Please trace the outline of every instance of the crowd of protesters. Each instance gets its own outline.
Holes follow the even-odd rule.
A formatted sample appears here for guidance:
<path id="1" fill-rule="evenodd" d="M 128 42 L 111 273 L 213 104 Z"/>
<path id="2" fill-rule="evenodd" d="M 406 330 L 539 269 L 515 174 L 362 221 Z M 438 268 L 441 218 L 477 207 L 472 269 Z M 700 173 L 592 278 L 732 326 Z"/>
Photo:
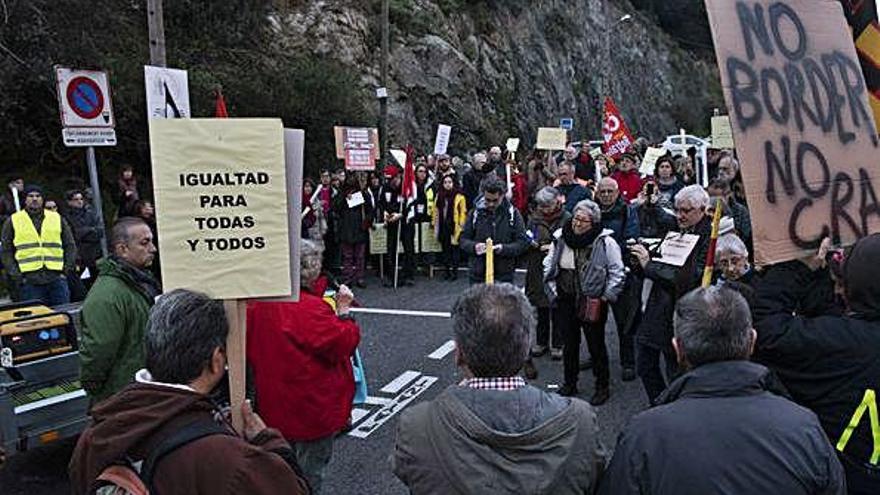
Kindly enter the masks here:
<path id="1" fill-rule="evenodd" d="M 470 285 L 452 310 L 457 362 L 465 379 L 434 399 L 402 413 L 391 467 L 414 493 L 848 493 L 880 493 L 875 424 L 880 355 L 880 293 L 874 279 L 880 248 L 876 234 L 861 240 L 849 253 L 823 242 L 815 258 L 758 269 L 753 267 L 752 228 L 737 157 L 730 150 L 714 154 L 699 185 L 694 153 L 665 155 L 645 167 L 642 142 L 615 158 L 572 146 L 559 153 L 536 151 L 517 161 L 495 145 L 464 160 L 444 155 L 416 157 L 411 170 L 389 163 L 375 172 L 325 171 L 304 180 L 300 302 L 251 302 L 247 308 L 249 382 L 243 439 L 233 438 L 222 409 L 227 324 L 221 308 L 197 292 L 177 291 L 160 297 L 153 207 L 141 197 L 132 168 L 122 168 L 118 183 L 119 217 L 111 232 L 108 258 L 100 259 L 101 224 L 90 207 L 87 190 L 69 190 L 61 215 L 54 214 L 40 188 L 14 177 L 0 203 L 4 266 L 20 297 L 43 297 L 55 304 L 57 283 L 83 295 L 83 383 L 92 400 L 95 423 L 81 438 L 70 467 L 75 493 L 118 482 L 107 469 L 125 456 L 150 460 L 154 449 L 173 443 L 156 486 L 164 493 L 189 493 L 215 486 L 218 493 L 320 492 L 336 435 L 348 426 L 355 390 L 353 359 L 361 329 L 350 313 L 354 298 L 349 286 L 364 287 L 373 269 L 386 287 L 408 287 L 440 268 L 445 280 L 456 280 L 465 263 Z M 594 408 L 608 402 L 612 392 L 606 328 L 611 320 L 617 333 L 622 381 L 640 380 L 649 408 L 626 426 L 610 461 L 600 441 Z M 671 231 L 700 237 L 681 266 L 661 262 L 658 245 Z M 527 385 L 537 374 L 534 360 L 546 357 L 561 363 L 564 381 L 553 395 Z M 224 476 L 203 478 L 186 452 L 216 460 Z M 580 372 L 591 368 L 594 381 L 588 403 L 578 400 Z M 35 239 L 47 245 L 40 267 L 30 266 L 25 252 Z M 125 430 L 118 427 L 129 417 L 147 418 L 162 427 Z M 709 257 L 713 212 L 721 207 L 720 237 Z M 700 288 L 707 258 L 715 261 L 711 286 Z M 516 269 L 525 269 L 524 292 L 514 287 Z M 371 251 L 378 231 L 384 235 L 381 252 Z M 208 428 L 210 412 L 226 426 Z M 590 359 L 581 359 L 581 336 L 585 339 Z"/>

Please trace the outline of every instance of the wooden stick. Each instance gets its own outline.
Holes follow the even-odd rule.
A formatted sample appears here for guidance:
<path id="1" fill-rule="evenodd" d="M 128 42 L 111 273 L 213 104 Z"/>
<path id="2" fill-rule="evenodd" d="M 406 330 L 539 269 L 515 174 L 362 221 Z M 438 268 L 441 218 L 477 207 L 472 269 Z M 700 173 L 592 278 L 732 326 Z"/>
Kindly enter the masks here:
<path id="1" fill-rule="evenodd" d="M 485 257 L 486 255 L 485 266 L 485 282 L 488 286 L 494 284 L 494 245 L 493 240 L 490 238 L 486 240 L 486 250 Z"/>
<path id="2" fill-rule="evenodd" d="M 712 225 L 711 236 L 705 263 L 701 287 L 704 288 L 708 288 L 711 284 L 713 275 L 715 252 L 721 219 L 722 203 L 720 197 L 716 202 Z"/>
<path id="3" fill-rule="evenodd" d="M 229 327 L 226 351 L 227 356 L 231 411 L 232 422 L 235 429 L 240 435 L 244 436 L 243 420 L 241 408 L 245 399 L 246 377 L 246 318 L 247 300 L 240 299 L 238 300 L 228 300 L 224 301 Z"/>

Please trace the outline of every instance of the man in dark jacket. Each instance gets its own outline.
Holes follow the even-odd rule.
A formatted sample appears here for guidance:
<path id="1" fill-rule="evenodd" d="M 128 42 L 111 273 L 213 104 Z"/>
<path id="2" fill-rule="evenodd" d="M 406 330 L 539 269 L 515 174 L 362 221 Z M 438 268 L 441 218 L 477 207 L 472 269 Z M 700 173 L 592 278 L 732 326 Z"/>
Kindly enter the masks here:
<path id="1" fill-rule="evenodd" d="M 522 217 L 504 196 L 506 188 L 504 183 L 498 177 L 490 176 L 481 185 L 482 197 L 473 210 L 469 212 L 460 240 L 460 248 L 471 257 L 469 275 L 471 283 L 481 283 L 485 282 L 486 264 L 486 241 L 491 238 L 494 246 L 494 275 L 496 281 L 512 283 L 517 257 L 524 253 L 529 244 Z"/>
<path id="2" fill-rule="evenodd" d="M 675 303 L 682 295 L 699 286 L 707 254 L 711 231 L 711 219 L 705 214 L 710 200 L 702 186 L 692 185 L 682 189 L 675 198 L 677 218 L 680 233 L 697 235 L 699 239 L 683 266 L 679 267 L 653 260 L 645 247 L 638 243 L 630 248 L 630 253 L 637 259 L 645 278 L 653 283 L 643 317 L 636 330 L 637 361 L 636 370 L 641 379 L 649 400 L 652 404 L 676 373 L 675 360 L 670 342 L 672 337 L 672 316 Z M 660 363 L 662 353 L 666 366 L 666 378 L 661 371 Z"/>
<path id="3" fill-rule="evenodd" d="M 464 175 L 462 183 L 462 191 L 466 198 L 468 210 L 473 209 L 476 201 L 480 193 L 480 185 L 487 175 L 494 171 L 487 163 L 487 156 L 483 153 L 476 153 L 473 158 L 473 168 Z"/>
<path id="4" fill-rule="evenodd" d="M 785 399 L 767 368 L 748 361 L 756 339 L 747 303 L 741 295 L 723 286 L 694 290 L 679 300 L 675 312 L 675 350 L 678 360 L 689 371 L 672 383 L 658 399 L 658 406 L 634 417 L 621 435 L 599 492 L 606 495 L 651 494 L 701 495 L 722 494 L 753 495 L 779 494 L 792 495 L 845 495 L 846 489 L 843 470 L 814 413 Z"/>
<path id="5" fill-rule="evenodd" d="M 72 492 L 76 495 L 91 493 L 100 474 L 112 463 L 128 459 L 133 464 L 145 460 L 156 447 L 182 430 L 197 425 L 213 432 L 189 442 L 170 452 L 155 465 L 150 492 L 166 495 L 206 493 L 215 494 L 308 494 L 308 487 L 300 475 L 290 446 L 276 430 L 266 428 L 261 418 L 252 411 L 249 403 L 243 404 L 244 429 L 237 434 L 227 422 L 217 419 L 224 417 L 211 396 L 225 378 L 226 356 L 225 348 L 229 326 L 222 302 L 210 299 L 204 294 L 179 289 L 162 296 L 152 311 L 145 331 L 146 367 L 138 372 L 134 383 L 92 411 L 93 424 L 83 433 L 71 458 L 69 469 Z"/>
<path id="6" fill-rule="evenodd" d="M 402 179 L 400 169 L 392 165 L 387 165 L 384 170 L 386 182 L 381 188 L 378 201 L 378 208 L 382 215 L 387 233 L 386 272 L 387 279 L 382 283 L 388 288 L 394 285 L 398 245 L 402 244 L 404 251 L 402 258 L 402 269 L 400 275 L 400 285 L 414 285 L 415 263 L 415 227 L 413 209 L 413 204 L 402 197 Z"/>
<path id="7" fill-rule="evenodd" d="M 66 195 L 67 207 L 64 212 L 64 216 L 73 230 L 77 246 L 77 263 L 79 270 L 78 275 L 82 275 L 87 269 L 89 276 L 84 278 L 86 288 L 90 288 L 97 277 L 97 271 L 96 262 L 101 255 L 101 247 L 100 243 L 103 227 L 94 211 L 86 207 L 82 190 L 70 190 Z"/>
<path id="8" fill-rule="evenodd" d="M 605 456 L 594 411 L 590 405 L 578 399 L 562 397 L 528 385 L 518 374 L 528 354 L 530 334 L 535 325 L 534 313 L 524 294 L 511 284 L 474 285 L 460 297 L 452 310 L 457 363 L 465 380 L 450 386 L 433 401 L 420 403 L 401 413 L 396 443 L 391 459 L 392 471 L 415 495 L 538 494 L 568 495 L 593 493 L 604 468 Z"/>
<path id="9" fill-rule="evenodd" d="M 791 262 L 771 267 L 757 283 L 754 310 L 758 337 L 756 357 L 775 371 L 795 401 L 816 413 L 830 441 L 835 445 L 846 473 L 848 489 L 851 495 L 880 494 L 880 432 L 878 428 L 876 391 L 880 390 L 880 246 L 880 234 L 873 234 L 859 241 L 844 262 L 842 282 L 848 311 L 842 316 L 810 306 L 810 293 L 830 291 L 831 280 L 825 277 L 824 288 L 817 288 L 809 282 L 814 278 L 810 268 L 817 269 L 825 260 L 824 254 L 808 264 Z"/>
<path id="10" fill-rule="evenodd" d="M 144 366 L 143 337 L 149 311 L 155 299 L 161 292 L 159 285 L 148 270 L 156 251 L 150 229 L 140 218 L 125 217 L 117 221 L 111 232 L 110 244 L 113 254 L 98 263 L 99 276 L 83 305 L 81 312 L 82 332 L 79 353 L 81 368 L 81 381 L 93 404 L 105 399 L 131 382 L 136 371 Z"/>
<path id="11" fill-rule="evenodd" d="M 635 364 L 634 331 L 641 319 L 642 277 L 636 275 L 631 268 L 630 256 L 626 256 L 623 261 L 627 267 L 627 275 L 623 290 L 619 298 L 611 307 L 620 343 L 619 352 L 623 381 L 632 381 L 636 378 Z M 640 235 L 639 217 L 635 206 L 630 205 L 621 197 L 618 184 L 614 179 L 607 177 L 600 180 L 597 189 L 597 198 L 602 214 L 602 228 L 614 231 L 613 237 L 620 247 L 621 252 L 626 252 L 627 239 L 638 239 Z"/>
<path id="12" fill-rule="evenodd" d="M 557 176 L 558 184 L 556 187 L 565 198 L 565 210 L 571 213 L 575 205 L 586 199 L 592 199 L 592 193 L 575 180 L 574 167 L 569 162 L 562 162 L 557 169 Z"/>

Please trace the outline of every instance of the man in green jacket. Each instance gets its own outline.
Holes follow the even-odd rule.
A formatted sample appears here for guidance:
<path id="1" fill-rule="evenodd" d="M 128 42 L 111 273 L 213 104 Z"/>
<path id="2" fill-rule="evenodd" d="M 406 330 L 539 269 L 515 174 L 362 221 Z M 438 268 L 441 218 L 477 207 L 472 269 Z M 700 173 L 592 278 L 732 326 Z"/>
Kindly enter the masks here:
<path id="1" fill-rule="evenodd" d="M 112 230 L 110 239 L 111 255 L 98 262 L 99 275 L 85 300 L 81 313 L 83 326 L 80 346 L 81 382 L 93 405 L 109 397 L 132 381 L 135 373 L 145 365 L 144 348 L 144 332 L 150 309 L 155 299 L 161 292 L 159 285 L 147 269 L 151 264 L 156 252 L 150 227 L 139 218 L 125 217 L 116 222 Z"/>

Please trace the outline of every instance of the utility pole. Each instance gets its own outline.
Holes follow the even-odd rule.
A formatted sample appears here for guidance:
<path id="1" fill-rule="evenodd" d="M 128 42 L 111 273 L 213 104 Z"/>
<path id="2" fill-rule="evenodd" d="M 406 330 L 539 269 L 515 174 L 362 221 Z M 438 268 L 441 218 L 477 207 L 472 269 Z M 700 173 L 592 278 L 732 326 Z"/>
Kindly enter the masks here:
<path id="1" fill-rule="evenodd" d="M 164 67 L 167 65 L 163 14 L 163 4 L 162 0 L 147 0 L 148 27 L 149 33 L 150 59 L 150 65 Z"/>
<path id="2" fill-rule="evenodd" d="M 388 99 L 387 86 L 390 30 L 389 21 L 390 0 L 382 0 L 381 27 L 381 63 L 380 68 L 381 86 L 377 91 L 377 97 L 379 98 L 380 108 L 379 130 L 380 134 L 380 164 L 384 164 L 388 151 Z"/>

